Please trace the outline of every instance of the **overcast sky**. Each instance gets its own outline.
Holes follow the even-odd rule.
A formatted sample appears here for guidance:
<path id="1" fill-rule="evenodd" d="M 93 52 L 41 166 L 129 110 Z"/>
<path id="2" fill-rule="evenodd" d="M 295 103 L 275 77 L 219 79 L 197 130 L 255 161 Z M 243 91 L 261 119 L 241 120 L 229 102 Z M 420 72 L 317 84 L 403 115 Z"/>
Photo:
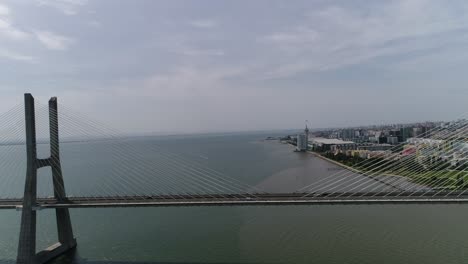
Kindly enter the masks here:
<path id="1" fill-rule="evenodd" d="M 109 124 L 123 132 L 202 132 L 299 128 L 307 118 L 312 127 L 345 126 L 366 124 L 451 119 L 462 116 L 468 109 L 468 1 L 219 1 L 147 1 L 89 0 L 13 0 L 0 2 L 0 111 L 5 111 L 21 101 L 23 92 L 30 92 L 45 103 L 48 97 L 57 95 L 62 104 Z"/>

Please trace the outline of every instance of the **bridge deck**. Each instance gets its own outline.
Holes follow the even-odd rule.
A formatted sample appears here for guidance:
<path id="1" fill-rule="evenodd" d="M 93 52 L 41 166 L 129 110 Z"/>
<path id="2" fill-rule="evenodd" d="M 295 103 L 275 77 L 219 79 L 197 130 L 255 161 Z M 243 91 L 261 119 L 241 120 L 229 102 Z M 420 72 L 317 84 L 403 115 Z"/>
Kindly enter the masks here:
<path id="1" fill-rule="evenodd" d="M 219 194 L 207 195 L 185 195 L 169 196 L 165 195 L 149 196 L 127 196 L 105 197 L 69 197 L 67 201 L 63 202 L 58 202 L 52 198 L 46 198 L 38 199 L 37 209 L 60 208 L 85 208 L 118 207 L 172 207 L 177 206 L 181 207 L 188 206 L 238 206 L 271 205 L 290 205 L 313 204 L 319 205 L 332 204 L 406 204 L 414 203 L 416 204 L 429 203 L 468 203 L 468 195 L 463 192 L 458 192 L 446 193 L 442 192 L 436 193 L 418 193 L 408 192 L 404 193 L 387 194 L 383 193 L 337 193 L 332 195 L 324 194 L 318 194 L 315 196 L 306 196 L 302 193 L 274 194 L 237 194 L 223 195 Z M 22 205 L 22 199 L 2 199 L 0 202 L 0 209 L 20 209 Z"/>

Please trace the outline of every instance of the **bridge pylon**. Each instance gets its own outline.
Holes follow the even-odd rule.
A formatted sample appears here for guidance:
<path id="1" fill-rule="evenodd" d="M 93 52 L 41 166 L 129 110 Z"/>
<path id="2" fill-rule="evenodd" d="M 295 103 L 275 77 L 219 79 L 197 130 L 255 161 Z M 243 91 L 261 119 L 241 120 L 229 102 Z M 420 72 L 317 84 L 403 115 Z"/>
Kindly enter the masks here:
<path id="1" fill-rule="evenodd" d="M 32 94 L 24 94 L 25 107 L 26 141 L 27 167 L 21 219 L 20 234 L 18 247 L 17 264 L 40 264 L 45 263 L 58 256 L 76 247 L 76 241 L 74 237 L 68 208 L 56 208 L 56 217 L 58 233 L 58 241 L 59 242 L 36 254 L 36 222 L 37 196 L 37 170 L 42 167 L 50 166 L 52 171 L 54 196 L 58 203 L 63 202 L 67 200 L 65 191 L 63 178 L 60 161 L 58 125 L 58 116 L 57 99 L 54 97 L 50 99 L 49 104 L 50 153 L 52 155 L 46 159 L 38 159 L 37 154 L 34 99 Z"/>

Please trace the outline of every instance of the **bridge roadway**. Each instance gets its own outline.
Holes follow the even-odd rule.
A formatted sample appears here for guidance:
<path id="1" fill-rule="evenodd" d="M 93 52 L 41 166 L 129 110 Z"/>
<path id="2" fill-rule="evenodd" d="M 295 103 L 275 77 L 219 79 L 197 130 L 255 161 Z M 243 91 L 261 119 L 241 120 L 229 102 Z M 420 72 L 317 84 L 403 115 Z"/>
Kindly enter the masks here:
<path id="1" fill-rule="evenodd" d="M 125 196 L 103 197 L 70 197 L 64 202 L 58 202 L 53 198 L 38 198 L 36 210 L 55 208 L 94 208 L 117 207 L 175 207 L 198 206 L 254 206 L 277 205 L 303 205 L 362 204 L 427 204 L 468 203 L 468 193 L 461 191 L 459 192 L 432 192 L 416 193 L 412 192 L 390 193 L 336 193 L 329 195 L 326 193 L 305 196 L 305 193 L 286 193 L 268 194 L 264 193 L 254 194 L 221 194 L 189 195 L 167 195 L 145 196 Z M 0 209 L 16 209 L 20 210 L 22 206 L 22 198 L 17 199 L 0 199 Z"/>

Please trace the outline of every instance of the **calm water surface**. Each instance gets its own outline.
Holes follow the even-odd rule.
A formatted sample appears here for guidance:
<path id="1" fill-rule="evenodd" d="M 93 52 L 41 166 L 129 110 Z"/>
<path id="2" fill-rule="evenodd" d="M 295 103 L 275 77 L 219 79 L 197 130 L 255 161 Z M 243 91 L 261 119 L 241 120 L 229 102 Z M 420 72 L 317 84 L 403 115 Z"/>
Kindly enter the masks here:
<path id="1" fill-rule="evenodd" d="M 466 263 L 468 259 L 468 205 L 389 205 L 337 206 L 238 207 L 148 208 L 104 209 L 71 209 L 73 228 L 78 241 L 78 248 L 75 254 L 58 259 L 56 263 L 254 263 Z M 294 153 L 292 147 L 273 141 L 263 141 L 265 134 L 237 135 L 143 138 L 130 142 L 162 172 L 168 173 L 171 162 L 160 162 L 162 158 L 146 147 L 152 144 L 162 151 L 166 150 L 176 154 L 184 160 L 191 161 L 247 183 L 271 191 L 292 191 L 307 185 L 336 170 L 332 165 L 309 154 Z M 112 183 L 117 180 L 109 167 L 124 168 L 127 164 L 121 160 L 132 161 L 121 155 L 104 155 L 115 148 L 102 142 L 93 144 L 87 143 L 62 144 L 63 167 L 68 194 L 76 195 L 88 192 L 94 195 L 101 190 L 99 186 L 107 185 L 109 191 L 124 188 Z M 13 263 L 16 253 L 20 211 L 0 211 L 0 263 Z M 14 165 L 3 169 L 0 189 L 1 197 L 21 195 L 24 178 L 24 166 Z M 39 211 L 38 222 L 38 251 L 56 241 L 54 212 L 50 210 Z M 39 173 L 39 194 L 44 197 L 51 194 L 51 182 L 45 169 Z M 22 162 L 22 147 L 18 147 L 1 156 L 5 160 Z M 151 179 L 163 189 L 168 187 L 166 183 L 157 179 Z M 129 169 L 129 174 L 138 172 Z M 155 177 L 148 174 L 143 177 Z"/>

